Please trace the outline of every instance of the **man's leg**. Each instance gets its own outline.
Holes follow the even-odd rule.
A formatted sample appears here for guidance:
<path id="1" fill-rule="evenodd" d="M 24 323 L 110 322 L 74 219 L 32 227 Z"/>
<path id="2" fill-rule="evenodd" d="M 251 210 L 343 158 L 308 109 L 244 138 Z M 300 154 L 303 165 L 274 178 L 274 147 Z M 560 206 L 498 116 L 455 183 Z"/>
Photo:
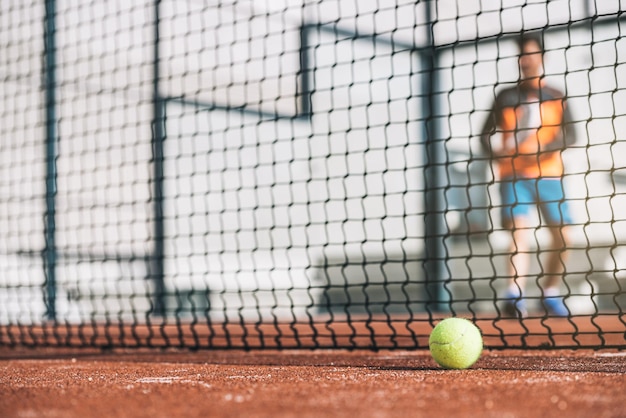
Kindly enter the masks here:
<path id="1" fill-rule="evenodd" d="M 530 262 L 530 240 L 532 236 L 532 232 L 529 227 L 529 216 L 530 208 L 534 206 L 532 183 L 527 180 L 510 180 L 501 182 L 500 188 L 502 203 L 502 225 L 504 229 L 510 232 L 511 239 L 509 247 L 507 268 L 508 282 L 505 298 L 504 310 L 506 315 L 516 317 L 523 317 L 527 315 L 526 305 L 523 299 Z"/>
<path id="2" fill-rule="evenodd" d="M 507 299 L 507 304 L 504 309 L 509 316 L 524 317 L 527 315 L 526 303 L 522 299 L 525 290 L 530 261 L 530 240 L 532 232 L 529 228 L 527 218 L 523 216 L 517 216 L 505 227 L 511 231 L 511 241 L 509 251 L 508 276 Z"/>
<path id="3" fill-rule="evenodd" d="M 538 186 L 541 202 L 541 210 L 547 224 L 550 237 L 550 243 L 546 248 L 542 247 L 542 250 L 547 252 L 547 257 L 543 275 L 544 279 L 542 286 L 544 299 L 543 304 L 550 315 L 559 316 L 568 316 L 569 312 L 559 291 L 565 269 L 565 264 L 569 239 L 567 227 L 572 221 L 567 204 L 564 199 L 564 194 L 561 181 L 556 179 L 544 179 Z"/>
<path id="4" fill-rule="evenodd" d="M 548 228 L 551 238 L 551 244 L 546 250 L 548 254 L 544 271 L 544 282 L 542 286 L 544 299 L 543 302 L 545 307 L 549 314 L 556 316 L 569 316 L 569 311 L 564 303 L 563 297 L 559 290 L 565 267 L 565 263 L 567 255 L 568 239 L 566 233 L 566 229 L 560 226 L 552 226 Z"/>
<path id="5" fill-rule="evenodd" d="M 545 290 L 553 288 L 557 288 L 560 286 L 562 278 L 564 272 L 565 262 L 567 258 L 567 248 L 569 244 L 569 240 L 567 234 L 567 228 L 560 226 L 550 226 L 548 228 L 551 238 L 551 245 L 545 250 L 548 251 L 544 276 L 545 280 L 543 286 Z"/>

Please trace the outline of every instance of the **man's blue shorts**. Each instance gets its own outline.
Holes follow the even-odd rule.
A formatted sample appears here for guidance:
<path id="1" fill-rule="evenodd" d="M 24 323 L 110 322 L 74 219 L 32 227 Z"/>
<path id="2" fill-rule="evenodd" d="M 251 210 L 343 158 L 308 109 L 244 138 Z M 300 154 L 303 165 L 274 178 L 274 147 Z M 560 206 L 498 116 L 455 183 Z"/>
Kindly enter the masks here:
<path id="1" fill-rule="evenodd" d="M 501 216 L 503 221 L 510 221 L 514 218 L 520 216 L 526 216 L 537 207 L 540 208 L 542 219 L 547 225 L 562 225 L 571 224 L 572 220 L 569 208 L 565 197 L 563 185 L 560 178 L 540 178 L 538 179 L 503 179 L 500 184 L 500 190 L 502 202 Z"/>

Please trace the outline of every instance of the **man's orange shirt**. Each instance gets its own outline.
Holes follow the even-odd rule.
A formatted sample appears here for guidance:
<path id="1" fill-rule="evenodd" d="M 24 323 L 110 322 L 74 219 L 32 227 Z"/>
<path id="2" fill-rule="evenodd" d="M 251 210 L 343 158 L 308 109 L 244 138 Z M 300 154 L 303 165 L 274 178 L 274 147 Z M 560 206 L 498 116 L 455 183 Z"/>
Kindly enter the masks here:
<path id="1" fill-rule="evenodd" d="M 523 178 L 560 177 L 564 174 L 561 152 L 575 141 L 574 134 L 565 134 L 566 123 L 570 120 L 564 97 L 558 90 L 546 86 L 534 87 L 523 84 L 516 87 L 505 89 L 498 94 L 493 107 L 482 131 L 481 142 L 498 166 L 500 178 Z M 492 146 L 492 136 L 496 133 L 501 133 L 502 149 Z"/>

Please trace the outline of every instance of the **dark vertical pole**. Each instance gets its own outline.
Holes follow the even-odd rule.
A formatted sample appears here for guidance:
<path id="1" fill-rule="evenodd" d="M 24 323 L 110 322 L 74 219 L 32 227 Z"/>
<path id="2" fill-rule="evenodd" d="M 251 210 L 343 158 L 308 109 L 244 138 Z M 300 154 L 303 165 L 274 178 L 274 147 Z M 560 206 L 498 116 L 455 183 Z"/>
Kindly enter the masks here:
<path id="1" fill-rule="evenodd" d="M 425 125 L 424 179 L 425 237 L 425 259 L 426 289 L 430 302 L 428 306 L 428 310 L 443 311 L 448 310 L 449 294 L 445 288 L 445 258 L 446 254 L 444 242 L 445 228 L 445 202 L 444 195 L 445 145 L 439 134 L 437 115 L 439 107 L 436 92 L 438 84 L 438 50 L 435 44 L 433 33 L 434 20 L 431 5 L 436 2 L 428 0 L 425 5 L 427 23 L 427 46 L 422 57 L 424 61 L 424 77 L 423 81 Z"/>
<path id="2" fill-rule="evenodd" d="M 300 83 L 301 93 L 300 116 L 310 118 L 311 116 L 311 88 L 309 54 L 309 31 L 310 25 L 305 23 L 300 27 Z"/>
<path id="3" fill-rule="evenodd" d="M 594 0 L 586 0 L 587 12 L 587 17 L 595 17 L 597 14 L 597 8 Z"/>
<path id="4" fill-rule="evenodd" d="M 160 74 L 159 70 L 160 62 L 160 35 L 159 31 L 160 19 L 160 0 L 155 0 L 154 7 L 154 40 L 153 63 L 153 180 L 154 226 L 154 246 L 149 269 L 154 285 L 154 292 L 153 311 L 155 315 L 164 316 L 166 311 L 165 300 L 164 265 L 164 224 L 163 201 L 163 181 L 164 177 L 163 158 L 163 146 L 165 133 L 164 124 L 164 102 L 160 94 Z"/>
<path id="5" fill-rule="evenodd" d="M 57 173 L 57 141 L 56 90 L 57 85 L 56 80 L 56 7 L 55 0 L 46 0 L 45 5 L 44 42 L 45 59 L 44 70 L 45 103 L 46 111 L 45 115 L 46 143 L 46 194 L 45 233 L 44 265 L 45 282 L 44 301 L 46 308 L 46 315 L 49 320 L 56 320 L 56 266 L 57 256 L 55 235 L 56 231 L 55 219 L 56 215 Z"/>

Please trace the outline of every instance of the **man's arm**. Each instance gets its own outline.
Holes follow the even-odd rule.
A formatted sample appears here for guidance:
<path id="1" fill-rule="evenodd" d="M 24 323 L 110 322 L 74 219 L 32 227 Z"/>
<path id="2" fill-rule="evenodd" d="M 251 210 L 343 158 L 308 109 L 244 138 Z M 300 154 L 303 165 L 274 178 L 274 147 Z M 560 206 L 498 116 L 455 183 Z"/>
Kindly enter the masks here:
<path id="1" fill-rule="evenodd" d="M 491 137 L 496 133 L 497 123 L 497 119 L 495 107 L 495 103 L 485 121 L 485 122 L 481 131 L 480 140 L 483 151 L 490 157 L 494 157 L 494 150 L 491 141 Z"/>

